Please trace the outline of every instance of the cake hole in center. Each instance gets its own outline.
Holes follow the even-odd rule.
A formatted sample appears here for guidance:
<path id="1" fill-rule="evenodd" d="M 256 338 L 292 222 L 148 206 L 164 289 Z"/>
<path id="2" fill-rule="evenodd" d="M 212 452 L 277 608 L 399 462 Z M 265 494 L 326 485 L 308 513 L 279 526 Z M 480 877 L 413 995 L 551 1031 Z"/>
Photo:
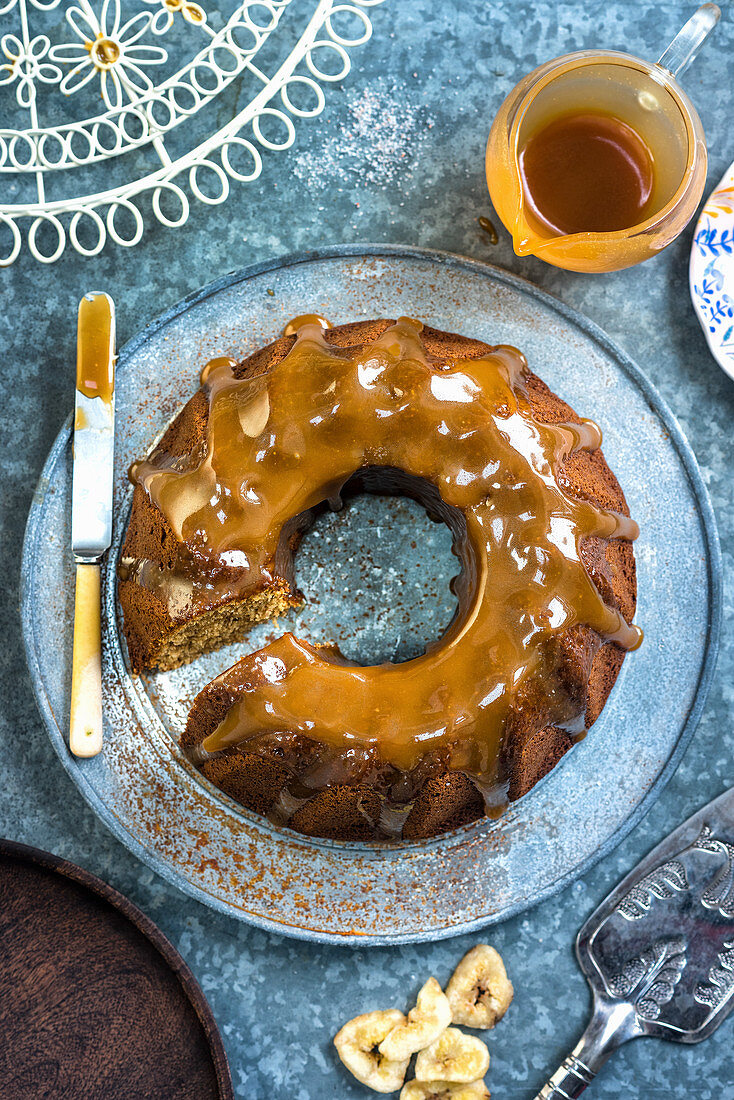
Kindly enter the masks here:
<path id="1" fill-rule="evenodd" d="M 422 505 L 408 497 L 363 493 L 348 498 L 342 511 L 321 513 L 303 538 L 295 560 L 296 580 L 306 599 L 306 604 L 287 627 L 310 641 L 336 644 L 345 657 L 364 665 L 405 661 L 417 656 L 442 635 L 454 616 L 458 601 L 448 585 L 460 571 L 460 563 L 452 551 L 452 534 L 446 523 L 433 521 Z"/>

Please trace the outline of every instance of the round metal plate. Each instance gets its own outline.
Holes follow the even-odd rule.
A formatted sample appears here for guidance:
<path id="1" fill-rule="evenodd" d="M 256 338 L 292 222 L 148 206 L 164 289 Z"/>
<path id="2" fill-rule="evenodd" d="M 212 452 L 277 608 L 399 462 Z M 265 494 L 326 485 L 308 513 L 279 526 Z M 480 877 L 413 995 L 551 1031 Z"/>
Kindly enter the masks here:
<path id="1" fill-rule="evenodd" d="M 90 760 L 74 759 L 67 748 L 74 584 L 70 549 L 70 425 L 61 432 L 47 461 L 31 508 L 23 557 L 22 611 L 28 659 L 38 702 L 59 756 L 87 801 L 118 838 L 166 879 L 212 907 L 282 934 L 334 942 L 395 943 L 454 935 L 501 920 L 553 893 L 610 850 L 640 818 L 673 772 L 700 715 L 714 665 L 721 606 L 721 564 L 713 513 L 695 461 L 675 419 L 637 367 L 592 323 L 525 281 L 497 269 L 448 254 L 387 246 L 351 246 L 286 258 L 224 277 L 171 309 L 123 348 L 118 366 L 115 540 L 106 571 L 104 653 L 105 742 L 103 754 Z M 201 364 L 214 355 L 247 353 L 276 337 L 289 317 L 308 311 L 324 314 L 337 324 L 364 317 L 414 315 L 439 328 L 522 348 L 535 371 L 582 413 L 603 424 L 606 452 L 642 531 L 637 547 L 639 594 L 638 621 L 647 634 L 642 649 L 631 655 L 600 721 L 551 774 L 496 822 L 482 821 L 430 841 L 400 845 L 339 843 L 306 838 L 243 811 L 194 772 L 176 745 L 189 698 L 208 677 L 284 626 L 269 624 L 247 642 L 178 673 L 131 679 L 120 644 L 112 574 L 131 499 L 125 471 L 151 444 L 195 387 Z M 351 557 L 348 530 L 321 564 L 325 573 Z M 415 613 L 430 637 L 432 617 L 425 600 Z"/>

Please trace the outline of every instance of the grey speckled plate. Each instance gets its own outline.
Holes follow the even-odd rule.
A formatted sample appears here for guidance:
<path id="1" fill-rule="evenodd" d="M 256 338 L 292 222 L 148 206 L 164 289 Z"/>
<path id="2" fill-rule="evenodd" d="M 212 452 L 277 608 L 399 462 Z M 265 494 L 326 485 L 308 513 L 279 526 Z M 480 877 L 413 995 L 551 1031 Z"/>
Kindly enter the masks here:
<path id="1" fill-rule="evenodd" d="M 105 747 L 99 758 L 77 761 L 67 751 L 74 576 L 69 546 L 70 426 L 61 431 L 46 464 L 31 508 L 24 551 L 22 606 L 27 653 L 37 699 L 59 757 L 88 802 L 119 839 L 172 883 L 223 912 L 285 934 L 337 942 L 388 943 L 452 936 L 505 918 L 557 890 L 610 850 L 643 814 L 674 770 L 698 719 L 713 669 L 720 616 L 720 559 L 713 514 L 694 459 L 673 416 L 634 364 L 593 324 L 529 284 L 500 270 L 450 255 L 398 247 L 356 246 L 288 258 L 225 277 L 178 304 L 126 345 L 119 358 L 115 541 L 106 574 L 104 651 Z M 128 464 L 144 454 L 195 385 L 202 362 L 215 355 L 247 353 L 277 336 L 290 316 L 315 310 L 337 323 L 365 317 L 412 315 L 440 328 L 522 348 L 536 371 L 578 410 L 603 424 L 606 452 L 643 532 L 637 546 L 640 591 L 638 621 L 647 635 L 642 649 L 631 655 L 600 722 L 547 778 L 496 822 L 483 821 L 425 843 L 357 845 L 307 839 L 243 811 L 193 771 L 175 744 L 189 699 L 207 679 L 234 660 L 244 647 L 233 647 L 176 673 L 136 679 L 128 676 L 116 618 L 113 567 L 129 508 Z M 363 661 L 409 655 L 440 630 L 452 613 L 447 581 L 455 569 L 446 533 L 405 502 L 364 498 L 336 517 L 321 519 L 299 553 L 298 576 L 311 601 L 298 620 L 299 633 L 336 639 L 347 652 Z M 289 624 L 259 626 L 246 647 L 254 648 Z"/>

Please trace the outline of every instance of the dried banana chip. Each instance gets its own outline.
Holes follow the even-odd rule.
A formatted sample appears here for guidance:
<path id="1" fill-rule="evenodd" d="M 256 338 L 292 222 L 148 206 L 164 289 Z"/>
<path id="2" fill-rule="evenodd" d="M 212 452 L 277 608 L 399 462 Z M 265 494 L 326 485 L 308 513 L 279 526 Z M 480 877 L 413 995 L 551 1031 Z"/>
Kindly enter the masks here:
<path id="1" fill-rule="evenodd" d="M 405 1084 L 400 1094 L 399 1100 L 489 1100 L 490 1094 L 482 1080 L 464 1084 L 453 1084 L 441 1081 L 425 1082 L 413 1080 Z"/>
<path id="2" fill-rule="evenodd" d="M 405 1022 L 404 1014 L 398 1010 L 385 1010 L 367 1013 L 356 1017 L 344 1025 L 333 1039 L 339 1058 L 347 1069 L 363 1084 L 379 1093 L 390 1093 L 400 1088 L 403 1084 L 410 1057 L 399 1060 L 390 1060 L 377 1049 L 391 1030 Z"/>
<path id="3" fill-rule="evenodd" d="M 474 1028 L 492 1028 L 503 1017 L 513 998 L 513 987 L 507 976 L 501 957 L 492 946 L 480 944 L 471 949 L 459 963 L 446 988 L 446 995 L 451 1006 L 453 1023 Z"/>
<path id="4" fill-rule="evenodd" d="M 441 1035 L 451 1022 L 451 1008 L 445 995 L 436 979 L 431 976 L 420 990 L 415 1007 L 410 1011 L 406 1022 L 399 1024 L 388 1034 L 379 1047 L 380 1052 L 391 1060 L 399 1060 L 407 1058 L 426 1047 Z"/>
<path id="5" fill-rule="evenodd" d="M 439 1038 L 418 1054 L 415 1067 L 415 1077 L 417 1081 L 426 1082 L 445 1081 L 455 1083 L 472 1083 L 484 1077 L 489 1065 L 489 1053 L 485 1044 L 475 1037 L 466 1035 L 456 1028 L 448 1027 Z"/>

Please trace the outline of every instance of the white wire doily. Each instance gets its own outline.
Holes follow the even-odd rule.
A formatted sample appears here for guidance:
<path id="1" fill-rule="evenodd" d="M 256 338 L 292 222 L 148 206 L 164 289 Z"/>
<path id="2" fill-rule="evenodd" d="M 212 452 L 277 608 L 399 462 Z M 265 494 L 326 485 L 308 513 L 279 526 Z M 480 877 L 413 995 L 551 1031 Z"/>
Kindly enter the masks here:
<path id="1" fill-rule="evenodd" d="M 190 213 L 190 196 L 212 206 L 227 200 L 231 181 L 252 182 L 262 173 L 262 150 L 286 150 L 295 141 L 294 119 L 316 117 L 326 105 L 323 85 L 343 79 L 350 70 L 349 50 L 366 42 L 373 32 L 367 9 L 384 0 L 246 0 L 218 5 L 171 0 L 0 0 L 0 267 L 15 262 L 24 243 L 38 262 L 54 263 L 69 245 L 81 255 L 96 256 L 109 238 L 125 248 L 139 243 L 144 231 L 144 211 L 169 228 L 184 225 Z"/>

